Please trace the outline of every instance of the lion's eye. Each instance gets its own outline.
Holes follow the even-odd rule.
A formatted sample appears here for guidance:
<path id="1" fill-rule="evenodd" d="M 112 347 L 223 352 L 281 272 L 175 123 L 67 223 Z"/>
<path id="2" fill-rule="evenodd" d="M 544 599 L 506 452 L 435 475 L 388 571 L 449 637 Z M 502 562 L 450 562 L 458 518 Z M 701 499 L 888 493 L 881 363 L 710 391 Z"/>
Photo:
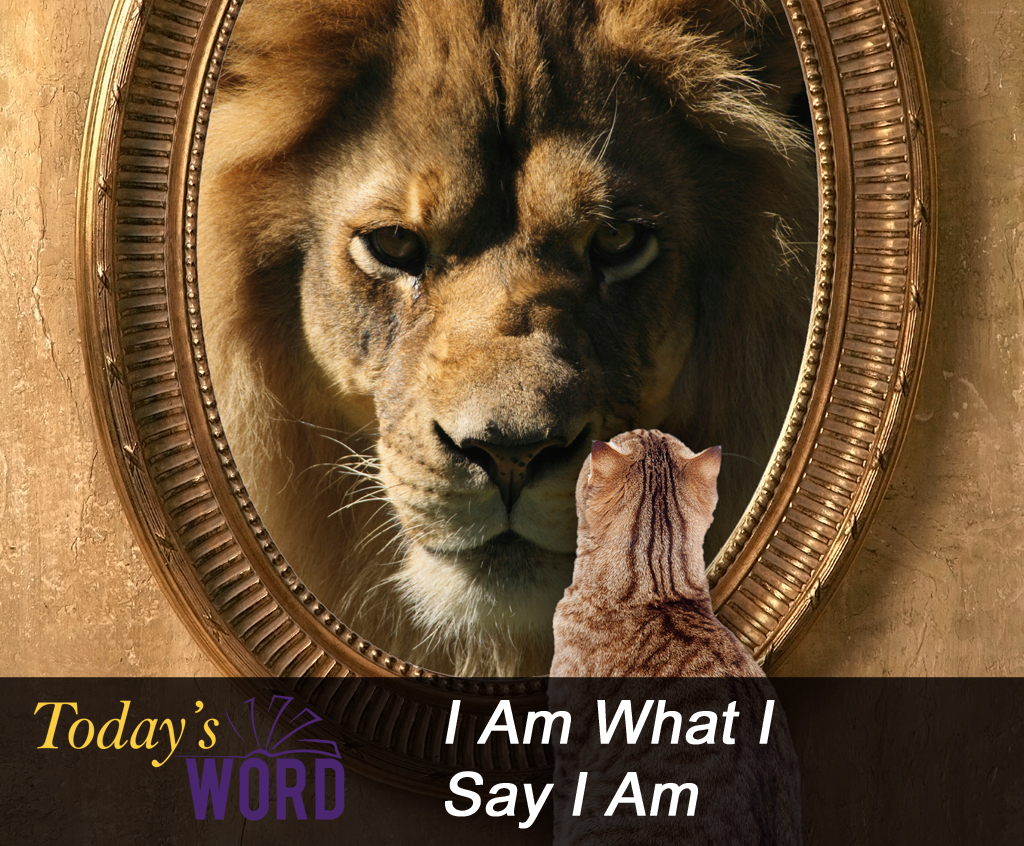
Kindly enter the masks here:
<path id="1" fill-rule="evenodd" d="M 651 229 L 625 221 L 615 221 L 601 224 L 592 237 L 590 244 L 591 259 L 606 281 L 613 282 L 632 277 L 644 270 L 658 254 L 658 242 Z"/>
<path id="2" fill-rule="evenodd" d="M 420 237 L 410 230 L 400 227 L 387 227 L 370 232 L 366 237 L 369 248 L 375 259 L 385 265 L 416 275 L 421 271 L 425 253 L 425 247 Z"/>
<path id="3" fill-rule="evenodd" d="M 592 246 L 597 254 L 608 259 L 618 259 L 630 253 L 635 247 L 639 240 L 641 231 L 635 224 L 625 222 L 610 224 L 603 224 L 593 236 Z"/>

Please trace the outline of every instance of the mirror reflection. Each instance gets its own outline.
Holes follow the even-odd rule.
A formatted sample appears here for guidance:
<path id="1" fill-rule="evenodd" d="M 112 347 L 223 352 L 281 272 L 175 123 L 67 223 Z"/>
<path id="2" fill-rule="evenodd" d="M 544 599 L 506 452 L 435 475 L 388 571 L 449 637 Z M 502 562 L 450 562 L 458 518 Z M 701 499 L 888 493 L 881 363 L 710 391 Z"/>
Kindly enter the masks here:
<path id="1" fill-rule="evenodd" d="M 704 549 L 709 561 L 734 526 L 760 479 L 788 408 L 806 337 L 816 241 L 817 189 L 800 66 L 781 4 L 747 0 L 624 2 L 620 0 L 394 0 L 247 0 L 236 25 L 217 92 L 203 164 L 198 246 L 203 322 L 216 396 L 233 454 L 260 515 L 293 568 L 317 597 L 364 637 L 409 661 L 443 672 L 474 675 L 544 674 L 550 668 L 553 608 L 571 580 L 576 541 L 575 485 L 592 443 L 638 427 L 672 432 L 694 450 L 723 446 L 720 503 Z"/>

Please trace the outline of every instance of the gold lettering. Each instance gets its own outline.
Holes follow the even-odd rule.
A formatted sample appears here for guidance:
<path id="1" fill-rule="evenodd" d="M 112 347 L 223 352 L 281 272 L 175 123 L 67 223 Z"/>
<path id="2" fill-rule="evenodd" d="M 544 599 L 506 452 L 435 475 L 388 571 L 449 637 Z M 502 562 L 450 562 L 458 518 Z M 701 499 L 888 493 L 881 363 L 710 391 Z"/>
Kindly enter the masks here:
<path id="1" fill-rule="evenodd" d="M 97 744 L 98 748 L 103 749 L 115 748 L 120 749 L 126 745 L 126 741 L 122 740 L 122 733 L 124 729 L 130 704 L 130 700 L 121 700 L 123 707 L 120 718 L 112 719 L 103 724 L 99 732 L 97 739 Z M 105 733 L 110 725 L 117 725 L 117 729 L 115 737 L 110 743 L 104 744 Z"/>
<path id="2" fill-rule="evenodd" d="M 156 719 L 148 718 L 140 721 L 133 732 L 130 741 L 132 749 L 140 749 L 144 747 L 148 749 L 153 749 L 157 744 L 153 736 L 156 730 L 157 723 Z M 143 725 L 149 723 L 149 730 L 144 742 L 140 742 L 138 739 L 139 732 Z"/>
<path id="3" fill-rule="evenodd" d="M 43 745 L 36 748 L 40 749 L 55 749 L 57 748 L 53 743 L 54 736 L 61 710 L 64 705 L 71 705 L 76 715 L 78 706 L 76 702 L 38 702 L 34 714 L 38 713 L 40 709 L 46 706 L 55 706 L 48 729 L 46 738 Z"/>
<path id="4" fill-rule="evenodd" d="M 161 728 L 166 728 L 171 744 L 171 750 L 163 760 L 158 762 L 157 759 L 153 759 L 151 763 L 153 767 L 161 767 L 174 753 L 176 748 L 183 736 L 186 722 L 184 718 L 180 719 L 181 727 L 181 731 L 176 738 L 174 734 L 174 726 L 170 719 L 164 719 L 161 724 Z"/>
<path id="5" fill-rule="evenodd" d="M 93 723 L 85 717 L 75 721 L 71 726 L 68 737 L 70 745 L 76 749 L 82 749 L 88 746 L 91 742 L 95 733 L 95 729 Z M 75 737 L 77 733 L 78 725 L 85 724 L 89 730 L 85 742 L 78 746 L 75 741 Z"/>
<path id="6" fill-rule="evenodd" d="M 213 717 L 204 722 L 204 730 L 209 738 L 209 742 L 203 739 L 198 742 L 198 745 L 205 750 L 211 749 L 216 744 L 216 737 L 211 727 L 211 723 L 215 727 L 219 725 L 219 721 Z"/>

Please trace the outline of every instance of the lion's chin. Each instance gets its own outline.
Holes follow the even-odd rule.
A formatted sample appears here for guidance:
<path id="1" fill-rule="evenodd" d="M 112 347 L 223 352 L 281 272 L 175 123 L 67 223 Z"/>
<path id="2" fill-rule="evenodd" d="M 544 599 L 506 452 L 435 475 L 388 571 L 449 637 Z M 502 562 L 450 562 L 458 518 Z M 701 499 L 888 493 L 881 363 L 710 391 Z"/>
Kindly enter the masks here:
<path id="1" fill-rule="evenodd" d="M 553 638 L 552 623 L 554 609 L 572 578 L 574 555 L 549 551 L 509 531 L 474 549 L 458 553 L 435 552 L 420 546 L 412 547 L 397 579 L 398 591 L 415 615 L 415 624 L 428 644 L 448 643 L 459 672 L 468 674 L 507 675 L 546 673 Z M 521 657 L 494 666 L 492 657 L 498 644 L 505 645 L 506 654 Z"/>

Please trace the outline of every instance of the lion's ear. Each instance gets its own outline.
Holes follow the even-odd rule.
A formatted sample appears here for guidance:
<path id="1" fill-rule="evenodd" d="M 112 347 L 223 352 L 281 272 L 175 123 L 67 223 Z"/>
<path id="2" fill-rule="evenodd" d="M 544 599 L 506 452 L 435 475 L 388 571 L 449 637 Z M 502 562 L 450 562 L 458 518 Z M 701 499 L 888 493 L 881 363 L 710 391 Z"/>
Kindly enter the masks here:
<path id="1" fill-rule="evenodd" d="M 799 59 L 781 0 L 600 0 L 604 31 L 619 53 L 669 94 L 684 112 L 731 144 L 746 147 L 768 144 L 777 149 L 805 148 L 807 139 L 792 118 L 806 115 L 806 102 Z"/>
<path id="2" fill-rule="evenodd" d="M 218 84 L 215 122 L 219 133 L 229 141 L 221 146 L 227 165 L 252 160 L 268 160 L 287 151 L 317 125 L 334 104 L 339 93 L 351 87 L 367 64 L 383 51 L 386 33 L 394 27 L 398 12 L 398 0 L 254 0 L 244 3 L 227 48 L 223 68 Z"/>
<path id="3" fill-rule="evenodd" d="M 791 115 L 806 112 L 806 96 L 800 60 L 789 23 L 782 4 L 776 0 L 739 0 L 724 5 L 737 6 L 742 20 L 742 38 L 737 38 L 736 44 L 741 60 L 752 69 L 752 74 L 764 87 L 766 98 L 774 110 L 782 114 Z"/>
<path id="4" fill-rule="evenodd" d="M 792 33 L 781 0 L 674 0 L 679 12 L 695 23 L 700 31 L 719 37 L 721 41 L 763 87 L 765 97 L 774 111 L 787 115 L 793 112 L 795 99 L 805 97 L 801 68 Z"/>

